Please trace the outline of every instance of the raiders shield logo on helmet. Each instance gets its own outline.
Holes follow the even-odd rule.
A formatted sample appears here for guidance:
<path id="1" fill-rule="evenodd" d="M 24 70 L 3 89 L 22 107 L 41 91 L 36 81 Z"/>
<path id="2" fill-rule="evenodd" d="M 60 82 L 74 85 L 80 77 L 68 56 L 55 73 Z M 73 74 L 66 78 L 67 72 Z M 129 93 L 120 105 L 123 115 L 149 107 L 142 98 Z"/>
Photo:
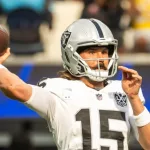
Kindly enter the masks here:
<path id="1" fill-rule="evenodd" d="M 116 101 L 119 106 L 123 107 L 127 106 L 127 96 L 126 95 L 122 93 L 116 92 L 115 94 L 114 92 L 114 97 Z"/>
<path id="2" fill-rule="evenodd" d="M 65 48 L 67 44 L 71 34 L 71 32 L 67 31 L 65 32 L 64 32 L 61 38 L 61 44 L 63 48 Z"/>

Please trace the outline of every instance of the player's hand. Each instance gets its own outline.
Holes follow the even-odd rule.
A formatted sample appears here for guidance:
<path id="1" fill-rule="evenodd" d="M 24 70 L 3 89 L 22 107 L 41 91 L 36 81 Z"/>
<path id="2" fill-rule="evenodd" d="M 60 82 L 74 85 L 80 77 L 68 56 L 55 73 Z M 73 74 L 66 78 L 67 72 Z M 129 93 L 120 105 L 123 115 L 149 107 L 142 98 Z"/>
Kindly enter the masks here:
<path id="1" fill-rule="evenodd" d="M 122 71 L 122 87 L 124 91 L 127 95 L 130 98 L 128 99 L 133 99 L 138 97 L 139 90 L 141 86 L 142 82 L 142 78 L 138 73 L 138 72 L 132 69 L 126 68 L 128 67 L 120 66 L 117 68 Z"/>
<path id="2" fill-rule="evenodd" d="M 7 48 L 5 52 L 4 53 L 0 55 L 0 64 L 1 64 L 9 57 L 10 53 L 10 48 Z"/>

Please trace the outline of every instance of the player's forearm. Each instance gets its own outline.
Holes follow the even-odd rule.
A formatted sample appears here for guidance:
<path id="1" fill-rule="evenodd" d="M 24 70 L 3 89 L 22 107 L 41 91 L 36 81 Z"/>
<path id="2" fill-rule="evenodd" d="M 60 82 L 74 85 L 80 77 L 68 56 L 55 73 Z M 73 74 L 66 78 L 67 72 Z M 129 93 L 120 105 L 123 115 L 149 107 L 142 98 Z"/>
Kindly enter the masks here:
<path id="1" fill-rule="evenodd" d="M 2 68 L 0 68 L 0 90 L 2 90 L 5 95 L 10 98 L 18 100 L 22 102 L 23 102 L 27 101 L 30 97 L 32 93 L 32 88 L 27 84 L 22 81 L 19 77 L 7 70 Z"/>
<path id="2" fill-rule="evenodd" d="M 145 150 L 149 150 L 150 148 L 150 139 L 149 141 L 150 137 L 150 123 L 147 124 L 143 126 L 139 127 L 138 126 L 139 140 L 139 141 L 141 145 Z M 135 96 L 132 100 L 131 98 L 130 101 L 133 111 L 134 116 L 138 116 L 139 115 L 143 112 L 145 108 L 138 95 L 136 98 Z M 149 119 L 150 117 L 150 115 L 149 115 L 147 119 Z"/>
<path id="3" fill-rule="evenodd" d="M 130 96 L 130 98 L 128 97 L 130 101 L 131 107 L 132 105 L 133 114 L 136 116 L 140 114 L 140 112 L 141 114 L 144 109 L 144 106 L 142 102 L 141 101 L 140 97 L 138 95 L 136 96 L 131 98 Z"/>
<path id="4" fill-rule="evenodd" d="M 150 150 L 150 123 L 142 127 L 138 127 L 139 137 L 139 141 L 144 150 Z"/>

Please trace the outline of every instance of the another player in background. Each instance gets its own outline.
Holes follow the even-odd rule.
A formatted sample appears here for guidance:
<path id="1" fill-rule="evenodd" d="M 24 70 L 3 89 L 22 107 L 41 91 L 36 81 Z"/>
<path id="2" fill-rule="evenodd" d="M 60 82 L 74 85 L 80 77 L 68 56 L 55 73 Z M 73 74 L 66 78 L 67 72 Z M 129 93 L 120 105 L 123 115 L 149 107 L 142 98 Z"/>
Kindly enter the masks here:
<path id="1" fill-rule="evenodd" d="M 145 106 L 143 105 L 145 101 L 140 88 L 142 81 L 142 77 L 134 70 L 121 66 L 117 66 L 118 58 L 117 51 L 117 43 L 108 27 L 100 21 L 95 19 L 79 19 L 69 26 L 62 35 L 61 42 L 62 57 L 64 69 L 65 70 L 60 72 L 60 78 L 44 79 L 38 83 L 38 86 L 31 85 L 25 83 L 15 75 L 8 70 L 2 65 L 0 67 L 0 88 L 6 96 L 21 102 L 37 112 L 47 121 L 49 128 L 53 135 L 57 146 L 59 150 L 77 150 L 81 149 L 86 150 L 102 150 L 106 149 L 113 150 L 128 150 L 128 139 L 132 131 L 143 148 L 146 150 L 150 150 L 150 118 L 149 113 Z M 114 76 L 117 71 L 117 67 L 122 71 L 123 76 L 122 81 L 118 81 L 108 80 L 109 78 Z M 7 49 L 6 53 L 0 57 L 0 63 L 2 64 L 6 60 L 10 53 L 9 49 Z"/>

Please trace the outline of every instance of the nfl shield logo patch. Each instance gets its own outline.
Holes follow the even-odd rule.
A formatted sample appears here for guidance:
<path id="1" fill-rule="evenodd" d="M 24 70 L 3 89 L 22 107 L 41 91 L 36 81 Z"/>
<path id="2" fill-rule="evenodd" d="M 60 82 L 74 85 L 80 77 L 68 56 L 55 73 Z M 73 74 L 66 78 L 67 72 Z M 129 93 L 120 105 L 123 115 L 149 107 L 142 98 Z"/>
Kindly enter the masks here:
<path id="1" fill-rule="evenodd" d="M 126 95 L 122 93 L 116 92 L 115 94 L 114 92 L 114 97 L 116 101 L 119 106 L 123 107 L 127 106 L 127 96 Z"/>

